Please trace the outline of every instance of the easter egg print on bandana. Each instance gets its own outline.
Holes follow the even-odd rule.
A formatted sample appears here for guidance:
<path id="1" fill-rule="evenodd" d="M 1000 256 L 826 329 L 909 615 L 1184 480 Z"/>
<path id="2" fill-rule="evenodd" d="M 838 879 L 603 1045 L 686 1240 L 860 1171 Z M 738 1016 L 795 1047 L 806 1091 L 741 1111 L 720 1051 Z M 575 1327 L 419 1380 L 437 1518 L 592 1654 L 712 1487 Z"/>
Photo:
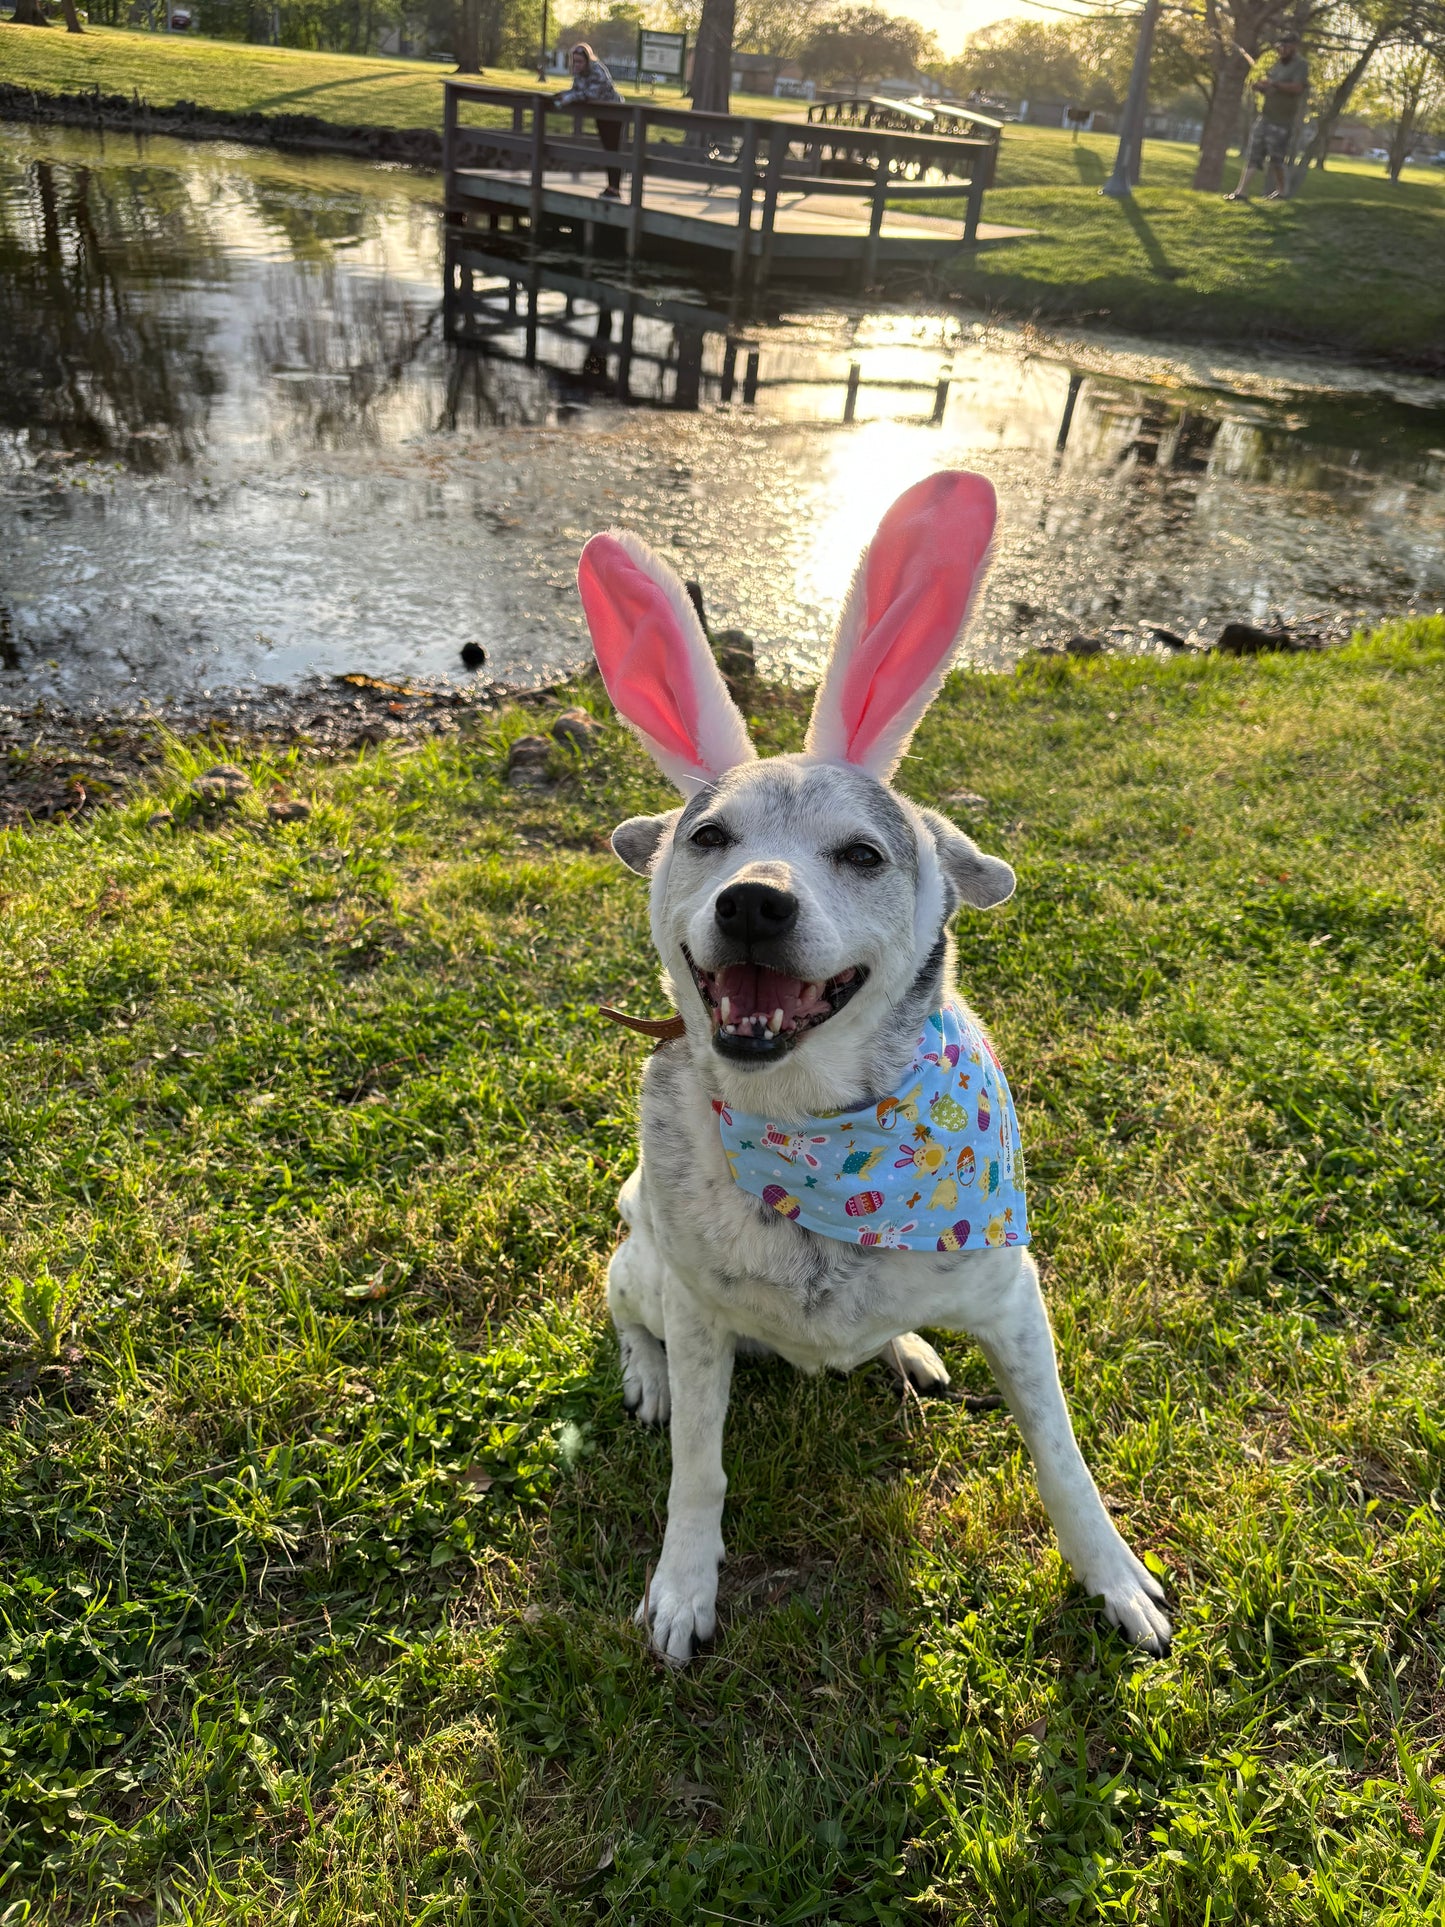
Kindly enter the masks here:
<path id="1" fill-rule="evenodd" d="M 1028 1243 L 1024 1162 L 1015 1110 L 1005 1075 L 978 1021 L 963 1005 L 948 1004 L 928 1018 L 896 1091 L 851 1110 L 803 1119 L 777 1120 L 714 1104 L 733 1182 L 774 1212 L 820 1235 L 872 1249 L 958 1251 Z"/>

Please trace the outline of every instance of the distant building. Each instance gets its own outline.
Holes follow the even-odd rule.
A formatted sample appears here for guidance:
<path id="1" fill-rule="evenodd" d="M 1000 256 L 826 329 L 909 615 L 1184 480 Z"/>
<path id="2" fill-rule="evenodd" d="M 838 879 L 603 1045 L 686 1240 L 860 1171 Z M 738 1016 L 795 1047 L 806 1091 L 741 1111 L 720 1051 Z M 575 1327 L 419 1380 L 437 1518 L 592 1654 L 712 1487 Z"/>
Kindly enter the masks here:
<path id="1" fill-rule="evenodd" d="M 732 91 L 778 97 L 813 99 L 816 91 L 814 83 L 803 78 L 801 69 L 796 62 L 776 56 L 734 51 L 731 78 Z"/>

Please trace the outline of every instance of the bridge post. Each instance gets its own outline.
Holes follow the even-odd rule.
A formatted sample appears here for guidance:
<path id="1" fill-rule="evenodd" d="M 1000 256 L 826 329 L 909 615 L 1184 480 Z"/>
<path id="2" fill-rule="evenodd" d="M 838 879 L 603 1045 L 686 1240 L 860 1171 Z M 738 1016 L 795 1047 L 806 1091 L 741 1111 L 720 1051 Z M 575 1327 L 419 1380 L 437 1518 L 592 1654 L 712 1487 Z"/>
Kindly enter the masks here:
<path id="1" fill-rule="evenodd" d="M 749 118 L 746 122 L 739 162 L 739 189 L 738 234 L 734 252 L 733 281 L 735 290 L 742 287 L 749 273 L 752 224 L 752 209 L 755 181 L 758 130 L 756 120 Z"/>
<path id="2" fill-rule="evenodd" d="M 760 235 L 760 247 L 756 286 L 760 292 L 766 285 L 770 274 L 779 187 L 788 147 L 788 134 L 782 123 L 774 121 L 767 130 L 769 157 L 765 176 Z"/>
<path id="3" fill-rule="evenodd" d="M 987 181 L 988 170 L 980 164 L 980 158 L 975 155 L 968 189 L 964 243 L 970 246 L 976 244 L 978 228 L 982 213 L 984 194 Z"/>
<path id="4" fill-rule="evenodd" d="M 629 259 L 635 259 L 640 252 L 644 229 L 644 190 L 646 143 L 646 108 L 639 105 L 634 107 L 632 117 L 632 154 L 633 164 L 630 183 L 630 205 L 627 238 L 627 254 Z"/>
<path id="5" fill-rule="evenodd" d="M 887 192 L 890 178 L 889 167 L 893 152 L 893 141 L 885 137 L 878 141 L 874 184 L 870 215 L 869 233 L 864 246 L 861 269 L 861 285 L 865 288 L 876 276 L 879 238 L 884 216 Z"/>
<path id="6" fill-rule="evenodd" d="M 530 197 L 530 219 L 532 244 L 537 245 L 541 233 L 544 192 L 546 120 L 546 96 L 536 96 L 533 107 Z"/>

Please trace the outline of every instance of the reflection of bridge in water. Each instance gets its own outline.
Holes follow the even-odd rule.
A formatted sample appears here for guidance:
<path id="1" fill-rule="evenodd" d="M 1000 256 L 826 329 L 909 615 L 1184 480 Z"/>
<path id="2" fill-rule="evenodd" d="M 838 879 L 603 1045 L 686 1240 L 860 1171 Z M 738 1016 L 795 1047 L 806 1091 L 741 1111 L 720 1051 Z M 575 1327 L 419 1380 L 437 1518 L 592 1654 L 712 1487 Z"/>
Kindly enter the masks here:
<path id="1" fill-rule="evenodd" d="M 829 371 L 820 355 L 814 371 L 803 371 L 789 354 L 786 368 L 764 372 L 764 349 L 757 339 L 739 331 L 732 317 L 703 303 L 599 278 L 532 254 L 523 259 L 488 251 L 461 232 L 447 235 L 445 326 L 448 341 L 480 349 L 488 359 L 548 371 L 562 400 L 607 399 L 692 412 L 708 404 L 752 406 L 784 390 L 832 390 L 837 405 L 819 410 L 845 422 L 853 422 L 864 390 L 929 397 L 923 420 L 941 422 L 950 387 L 951 365 L 944 361 L 935 379 L 908 377 L 863 381 L 862 362 L 853 358 L 845 371 Z M 448 417 L 455 427 L 464 390 L 479 391 L 464 359 L 457 358 L 449 382 Z"/>

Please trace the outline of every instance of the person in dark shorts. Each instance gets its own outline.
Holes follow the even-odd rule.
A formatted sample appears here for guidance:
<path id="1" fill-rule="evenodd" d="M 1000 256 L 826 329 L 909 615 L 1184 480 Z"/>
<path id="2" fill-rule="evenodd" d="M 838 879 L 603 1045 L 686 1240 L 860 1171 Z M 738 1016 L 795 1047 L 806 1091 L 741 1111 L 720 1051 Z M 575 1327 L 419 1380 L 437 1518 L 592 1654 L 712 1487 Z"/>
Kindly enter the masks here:
<path id="1" fill-rule="evenodd" d="M 1262 99 L 1236 190 L 1224 197 L 1228 201 L 1245 203 L 1254 172 L 1262 167 L 1271 186 L 1264 199 L 1278 201 L 1287 198 L 1286 169 L 1294 133 L 1309 83 L 1309 67 L 1296 36 L 1286 31 L 1278 42 L 1278 59 L 1255 85 Z"/>
<path id="2" fill-rule="evenodd" d="M 553 99 L 556 106 L 608 104 L 622 105 L 622 99 L 605 65 L 598 60 L 589 44 L 581 41 L 571 49 L 572 85 Z M 596 123 L 598 136 L 602 146 L 610 152 L 618 152 L 621 143 L 622 123 L 620 118 L 598 116 Z M 620 199 L 621 169 L 610 167 L 607 171 L 608 184 L 599 198 Z"/>

